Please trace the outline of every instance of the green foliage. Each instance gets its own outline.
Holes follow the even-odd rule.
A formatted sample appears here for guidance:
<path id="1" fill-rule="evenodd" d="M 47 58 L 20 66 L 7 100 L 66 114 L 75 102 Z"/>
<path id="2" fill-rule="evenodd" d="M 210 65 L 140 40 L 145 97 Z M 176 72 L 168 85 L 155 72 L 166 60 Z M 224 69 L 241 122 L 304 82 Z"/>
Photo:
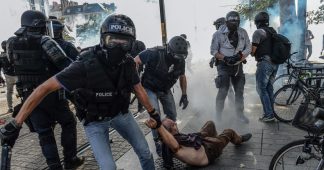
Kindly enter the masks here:
<path id="1" fill-rule="evenodd" d="M 268 8 L 270 8 L 274 6 L 279 0 L 251 0 L 251 7 L 248 3 L 242 4 L 237 5 L 235 8 L 241 15 L 244 19 L 249 19 L 257 13 L 261 11 L 265 11 Z M 316 10 L 315 10 L 307 12 L 307 23 L 312 24 L 319 24 L 324 23 L 324 4 L 323 4 Z M 321 3 L 324 3 L 324 0 L 321 0 Z"/>
<path id="2" fill-rule="evenodd" d="M 279 0 L 251 0 L 251 4 L 247 3 L 242 3 L 237 5 L 235 8 L 236 11 L 239 12 L 244 19 L 249 19 L 257 13 L 263 11 L 264 11 L 268 8 L 270 8 L 274 6 Z"/>
<path id="3" fill-rule="evenodd" d="M 316 10 L 314 10 L 307 12 L 307 19 L 308 19 L 307 23 L 310 24 L 323 24 L 324 22 L 324 4 L 323 4 Z M 324 2 L 323 0 L 320 1 L 323 2 Z"/>

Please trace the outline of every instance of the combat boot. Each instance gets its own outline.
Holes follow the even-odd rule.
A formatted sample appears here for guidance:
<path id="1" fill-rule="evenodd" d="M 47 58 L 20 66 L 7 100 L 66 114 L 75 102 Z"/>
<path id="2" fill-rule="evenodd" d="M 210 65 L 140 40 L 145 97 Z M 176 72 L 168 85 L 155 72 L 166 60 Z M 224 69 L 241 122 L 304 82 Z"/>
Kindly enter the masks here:
<path id="1" fill-rule="evenodd" d="M 84 163 L 84 157 L 79 158 L 79 157 L 76 156 L 72 158 L 72 159 L 64 161 L 64 169 L 67 170 L 75 169 L 80 166 Z"/>

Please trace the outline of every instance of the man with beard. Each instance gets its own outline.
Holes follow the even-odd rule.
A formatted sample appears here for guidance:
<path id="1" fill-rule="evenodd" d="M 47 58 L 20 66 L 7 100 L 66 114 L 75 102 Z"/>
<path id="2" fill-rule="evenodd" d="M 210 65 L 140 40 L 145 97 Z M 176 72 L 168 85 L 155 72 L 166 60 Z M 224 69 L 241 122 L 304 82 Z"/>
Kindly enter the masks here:
<path id="1" fill-rule="evenodd" d="M 244 116 L 244 97 L 243 97 L 245 81 L 245 76 L 243 72 L 243 68 L 242 61 L 250 54 L 251 50 L 251 46 L 249 38 L 247 33 L 244 29 L 239 27 L 240 21 L 240 16 L 236 11 L 232 11 L 226 14 L 226 25 L 220 27 L 218 31 L 214 33 L 210 49 L 211 55 L 220 61 L 217 66 L 218 76 L 215 81 L 216 82 L 216 86 L 219 90 L 216 99 L 216 107 L 217 121 L 221 121 L 222 117 L 222 113 L 224 108 L 224 102 L 228 92 L 230 86 L 230 82 L 232 83 L 234 88 L 235 94 L 235 110 L 239 120 L 245 123 L 249 122 L 248 118 Z"/>
<path id="2" fill-rule="evenodd" d="M 10 142 L 16 139 L 22 124 L 25 119 L 46 95 L 61 88 L 63 88 L 69 92 L 74 91 L 76 101 L 83 110 L 85 110 L 84 114 L 78 116 L 84 126 L 85 132 L 97 161 L 101 170 L 113 170 L 117 169 L 113 158 L 109 140 L 109 128 L 112 127 L 124 138 L 131 144 L 141 163 L 142 169 L 147 170 L 151 170 L 155 169 L 153 158 L 143 134 L 129 109 L 130 94 L 133 89 L 137 97 L 142 103 L 152 117 L 158 119 L 159 115 L 150 104 L 145 91 L 141 85 L 133 58 L 129 54 L 136 37 L 134 24 L 130 18 L 121 14 L 112 14 L 107 17 L 101 26 L 100 35 L 100 44 L 89 48 L 81 53 L 79 60 L 73 62 L 70 66 L 49 79 L 36 88 L 24 104 L 15 119 L 0 129 L 0 136 L 2 140 Z"/>

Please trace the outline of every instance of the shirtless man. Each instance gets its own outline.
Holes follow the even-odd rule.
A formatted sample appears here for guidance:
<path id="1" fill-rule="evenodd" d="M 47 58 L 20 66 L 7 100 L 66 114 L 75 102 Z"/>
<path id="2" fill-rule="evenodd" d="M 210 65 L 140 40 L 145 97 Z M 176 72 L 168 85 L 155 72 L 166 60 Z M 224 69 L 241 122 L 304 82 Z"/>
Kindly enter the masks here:
<path id="1" fill-rule="evenodd" d="M 218 135 L 215 126 L 214 122 L 208 120 L 206 123 L 198 133 L 185 134 L 181 134 L 178 129 L 176 123 L 170 119 L 165 119 L 162 121 L 151 118 L 146 121 L 146 125 L 150 128 L 157 129 L 158 132 L 164 144 L 167 145 L 177 159 L 189 165 L 196 166 L 205 166 L 212 163 L 215 159 L 221 155 L 222 151 L 229 142 L 233 143 L 235 145 L 239 145 L 249 140 L 253 135 L 249 133 L 239 136 L 234 130 L 230 129 L 225 129 L 222 133 Z"/>

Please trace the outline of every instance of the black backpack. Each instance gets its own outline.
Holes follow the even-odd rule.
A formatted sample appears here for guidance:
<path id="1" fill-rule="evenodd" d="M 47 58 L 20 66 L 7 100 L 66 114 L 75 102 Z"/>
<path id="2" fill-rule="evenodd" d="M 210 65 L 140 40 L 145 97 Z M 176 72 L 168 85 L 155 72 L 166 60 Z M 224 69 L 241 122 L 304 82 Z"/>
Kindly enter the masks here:
<path id="1" fill-rule="evenodd" d="M 271 34 L 271 42 L 272 46 L 271 51 L 272 51 L 271 56 L 271 61 L 276 64 L 283 64 L 290 56 L 291 47 L 291 43 L 288 38 L 283 35 L 282 35 L 270 30 L 268 26 L 267 28 L 263 28 L 270 36 Z"/>

